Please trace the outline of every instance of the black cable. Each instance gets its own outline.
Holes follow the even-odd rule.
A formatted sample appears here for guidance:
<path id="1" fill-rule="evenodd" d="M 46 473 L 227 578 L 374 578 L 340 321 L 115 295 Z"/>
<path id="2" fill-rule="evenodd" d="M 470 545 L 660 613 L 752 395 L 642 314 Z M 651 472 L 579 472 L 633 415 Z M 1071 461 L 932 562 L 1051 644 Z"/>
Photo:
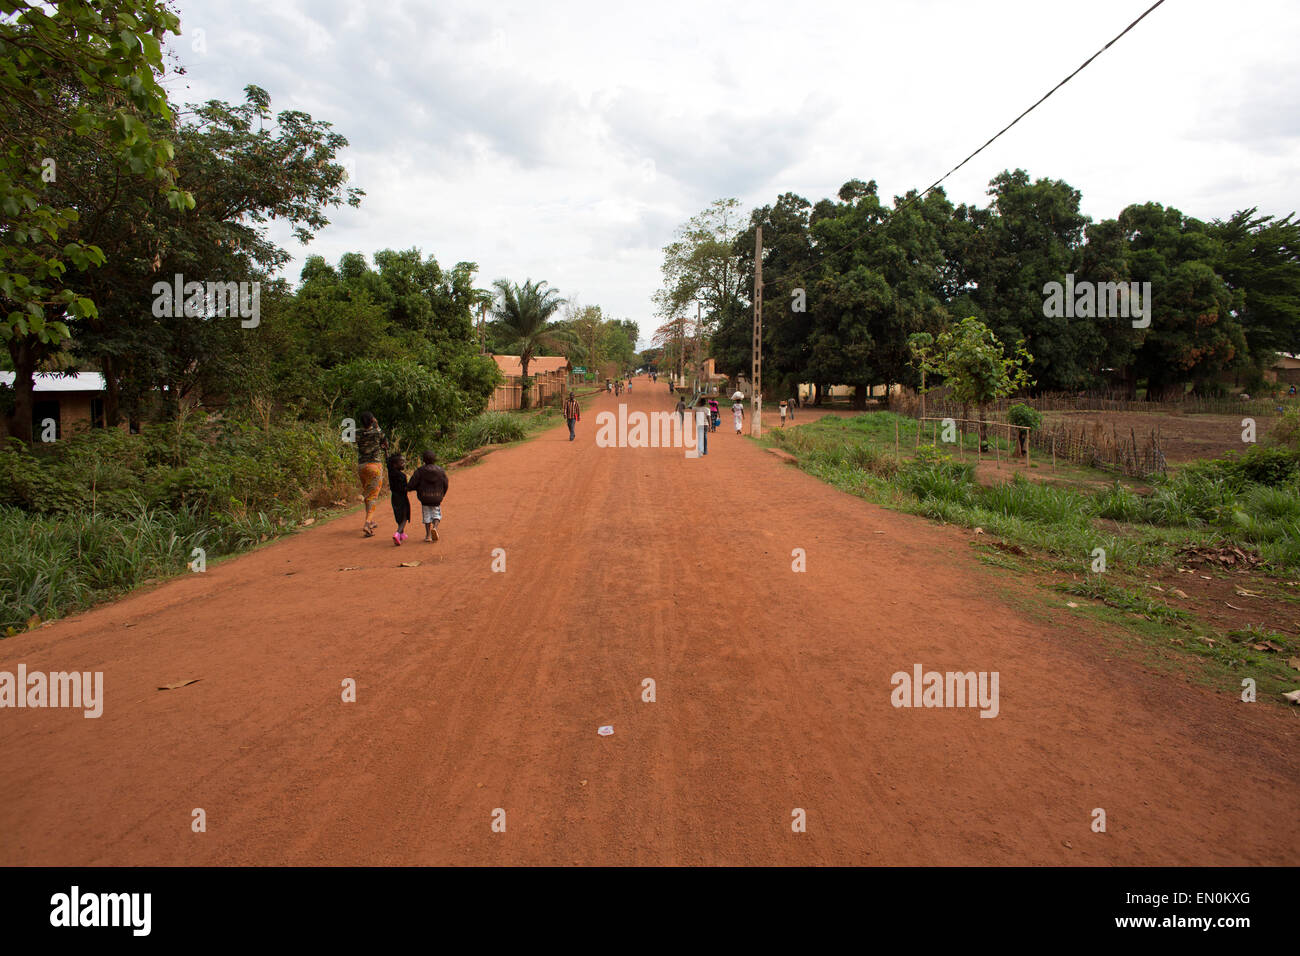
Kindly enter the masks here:
<path id="1" fill-rule="evenodd" d="M 889 212 L 891 216 L 901 212 L 933 191 L 945 180 L 990 145 L 1069 81 L 1132 29 L 1166 0 L 1158 0 L 1119 33 L 1033 104 L 1025 110 L 977 149 L 937 180 L 929 187 Z M 864 236 L 860 235 L 842 247 L 830 253 L 832 257 L 852 247 Z M 794 278 L 803 278 L 803 271 L 794 274 Z"/>

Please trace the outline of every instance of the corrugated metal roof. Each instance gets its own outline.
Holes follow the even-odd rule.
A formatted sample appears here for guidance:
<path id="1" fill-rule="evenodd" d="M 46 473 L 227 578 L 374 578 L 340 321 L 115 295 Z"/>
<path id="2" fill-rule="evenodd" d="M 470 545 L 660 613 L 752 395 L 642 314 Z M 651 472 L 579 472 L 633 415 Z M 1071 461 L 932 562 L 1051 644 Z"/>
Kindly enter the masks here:
<path id="1" fill-rule="evenodd" d="M 34 391 L 38 393 L 65 392 L 105 391 L 105 381 L 102 373 L 92 372 L 82 372 L 69 375 L 38 374 L 34 376 Z M 16 373 L 0 371 L 0 384 L 12 387 L 16 378 Z"/>

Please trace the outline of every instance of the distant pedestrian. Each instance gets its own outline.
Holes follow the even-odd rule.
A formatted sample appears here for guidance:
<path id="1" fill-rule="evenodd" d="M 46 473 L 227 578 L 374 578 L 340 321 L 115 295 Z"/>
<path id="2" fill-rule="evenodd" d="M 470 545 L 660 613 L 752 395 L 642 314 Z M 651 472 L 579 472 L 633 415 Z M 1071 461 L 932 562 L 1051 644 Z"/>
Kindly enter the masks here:
<path id="1" fill-rule="evenodd" d="M 742 401 L 736 400 L 733 404 L 732 408 L 734 425 L 736 434 L 742 434 L 744 414 L 744 406 Z"/>
<path id="2" fill-rule="evenodd" d="M 780 423 L 782 428 L 785 426 L 788 410 L 787 402 L 783 399 L 779 404 Z"/>
<path id="3" fill-rule="evenodd" d="M 708 404 L 710 416 L 709 429 L 711 432 L 715 432 L 720 424 L 720 412 L 718 402 L 714 399 L 709 399 Z"/>
<path id="4" fill-rule="evenodd" d="M 404 456 L 399 453 L 394 453 L 388 456 L 388 474 L 391 504 L 397 528 L 393 536 L 395 546 L 400 546 L 407 538 L 405 528 L 411 517 L 405 470 L 406 465 Z"/>
<path id="5" fill-rule="evenodd" d="M 422 518 L 426 531 L 425 542 L 436 542 L 439 538 L 437 527 L 441 519 L 441 505 L 449 486 L 448 478 L 444 470 L 436 464 L 436 456 L 433 451 L 427 450 L 422 453 L 423 464 L 412 475 L 408 483 L 408 490 L 415 492 L 422 506 Z"/>
<path id="6" fill-rule="evenodd" d="M 568 427 L 571 441 L 575 440 L 575 423 L 580 420 L 580 407 L 572 390 L 565 401 L 563 411 Z"/>
<path id="7" fill-rule="evenodd" d="M 707 455 L 708 451 L 709 412 L 705 398 L 701 396 L 698 400 L 695 412 L 697 452 L 701 455 Z"/>
<path id="8" fill-rule="evenodd" d="M 679 398 L 675 410 L 678 415 L 684 430 L 684 417 L 686 410 L 686 405 L 683 398 Z"/>
<path id="9" fill-rule="evenodd" d="M 363 533 L 364 537 L 373 537 L 378 524 L 373 519 L 377 506 L 377 501 L 383 482 L 382 452 L 387 450 L 387 440 L 372 413 L 366 410 L 359 415 L 361 429 L 355 436 L 358 458 L 357 475 L 362 488 L 365 511 Z"/>

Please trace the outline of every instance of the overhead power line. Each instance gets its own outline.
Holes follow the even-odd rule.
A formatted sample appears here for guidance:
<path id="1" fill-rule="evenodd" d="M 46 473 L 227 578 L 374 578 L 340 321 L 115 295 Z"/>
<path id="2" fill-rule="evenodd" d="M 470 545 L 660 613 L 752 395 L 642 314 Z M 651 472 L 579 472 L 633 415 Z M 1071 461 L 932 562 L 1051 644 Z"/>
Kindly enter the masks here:
<path id="1" fill-rule="evenodd" d="M 1157 0 L 1153 4 L 1095 53 L 1026 109 L 974 151 L 923 191 L 914 195 L 901 205 L 891 211 L 891 215 L 897 214 L 924 197 L 937 188 L 949 177 L 990 145 L 1077 75 L 1157 8 L 1166 0 Z M 830 254 L 835 255 L 853 247 L 862 237 L 861 235 Z M 794 278 L 803 278 L 803 271 L 794 274 Z"/>

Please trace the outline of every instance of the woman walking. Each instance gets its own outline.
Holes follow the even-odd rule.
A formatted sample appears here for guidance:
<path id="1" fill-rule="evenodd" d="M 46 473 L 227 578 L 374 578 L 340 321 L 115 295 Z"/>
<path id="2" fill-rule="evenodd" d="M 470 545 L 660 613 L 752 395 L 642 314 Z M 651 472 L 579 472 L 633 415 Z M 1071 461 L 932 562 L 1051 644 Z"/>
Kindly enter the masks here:
<path id="1" fill-rule="evenodd" d="M 365 507 L 365 519 L 362 532 L 365 537 L 373 537 L 378 524 L 373 519 L 383 481 L 382 453 L 387 449 L 388 443 L 373 414 L 367 411 L 362 413 L 359 418 L 361 429 L 356 436 L 358 459 L 357 475 L 361 485 Z"/>

